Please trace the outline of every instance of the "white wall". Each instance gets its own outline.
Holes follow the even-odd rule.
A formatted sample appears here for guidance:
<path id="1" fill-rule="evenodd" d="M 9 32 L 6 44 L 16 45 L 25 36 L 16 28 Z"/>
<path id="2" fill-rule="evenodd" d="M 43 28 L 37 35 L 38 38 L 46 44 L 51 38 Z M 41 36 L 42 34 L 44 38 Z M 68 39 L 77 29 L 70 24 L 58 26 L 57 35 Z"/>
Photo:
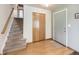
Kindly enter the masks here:
<path id="1" fill-rule="evenodd" d="M 75 5 L 67 5 L 63 7 L 61 6 L 55 10 L 56 11 L 61 10 L 65 8 L 67 8 L 67 21 L 68 35 L 68 39 L 67 43 L 69 47 L 79 52 L 79 45 L 78 47 L 79 43 L 79 19 L 75 19 L 75 13 L 79 13 L 79 5 L 77 4 Z M 71 27 L 68 27 L 68 25 L 71 25 Z M 53 12 L 54 12 L 55 11 L 53 11 Z M 53 16 L 53 15 L 52 14 L 52 16 Z"/>
<path id="2" fill-rule="evenodd" d="M 45 33 L 46 31 L 46 37 L 45 35 L 46 39 L 51 38 L 51 11 L 43 9 L 38 8 L 25 5 L 24 6 L 24 33 L 23 31 L 24 34 L 23 35 L 26 40 L 27 38 L 27 42 L 32 42 L 32 35 L 33 37 L 32 32 L 32 12 L 42 13 L 46 14 L 46 28 Z"/>
<path id="3" fill-rule="evenodd" d="M 0 4 L 0 31 L 1 34 L 1 31 L 2 31 L 5 24 L 9 16 L 13 6 L 9 4 Z M 0 53 L 2 53 L 2 48 L 4 44 L 3 41 L 4 43 L 5 37 L 2 36 L 4 35 L 0 34 L 0 49 Z"/>
<path id="4" fill-rule="evenodd" d="M 68 24 L 72 25 L 70 26 L 72 27 L 68 27 L 68 46 L 79 52 L 79 45 L 78 47 L 79 43 L 79 19 L 75 19 L 75 13 L 79 13 L 79 5 L 68 5 L 67 9 L 68 7 Z"/>
<path id="5" fill-rule="evenodd" d="M 2 31 L 6 21 L 8 19 L 12 6 L 8 4 L 0 4 L 0 34 L 1 32 Z"/>

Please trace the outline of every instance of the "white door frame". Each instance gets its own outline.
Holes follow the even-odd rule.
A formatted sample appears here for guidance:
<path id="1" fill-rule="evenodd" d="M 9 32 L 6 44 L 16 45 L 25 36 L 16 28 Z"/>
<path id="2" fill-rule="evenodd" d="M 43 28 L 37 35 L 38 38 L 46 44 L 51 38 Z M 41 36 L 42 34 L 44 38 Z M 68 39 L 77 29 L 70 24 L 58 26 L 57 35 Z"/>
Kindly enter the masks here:
<path id="1" fill-rule="evenodd" d="M 66 11 L 66 48 L 68 45 L 68 33 L 67 22 L 67 8 L 65 8 L 65 9 L 57 11 L 53 13 L 53 38 L 55 41 L 55 33 L 54 26 L 55 20 L 54 22 L 55 18 L 54 20 L 54 15 L 61 12 Z"/>

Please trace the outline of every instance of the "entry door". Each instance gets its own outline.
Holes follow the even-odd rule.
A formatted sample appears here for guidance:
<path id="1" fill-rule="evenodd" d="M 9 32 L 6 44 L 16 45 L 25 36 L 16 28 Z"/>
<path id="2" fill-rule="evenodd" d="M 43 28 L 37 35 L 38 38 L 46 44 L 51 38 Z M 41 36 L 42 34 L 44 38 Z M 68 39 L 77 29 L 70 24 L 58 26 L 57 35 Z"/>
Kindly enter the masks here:
<path id="1" fill-rule="evenodd" d="M 36 13 L 34 11 L 32 15 L 33 17 L 33 42 L 43 40 L 45 39 L 45 14 L 40 13 Z"/>
<path id="2" fill-rule="evenodd" d="M 54 26 L 55 36 L 55 40 L 65 45 L 66 45 L 66 10 L 60 12 L 54 13 Z"/>

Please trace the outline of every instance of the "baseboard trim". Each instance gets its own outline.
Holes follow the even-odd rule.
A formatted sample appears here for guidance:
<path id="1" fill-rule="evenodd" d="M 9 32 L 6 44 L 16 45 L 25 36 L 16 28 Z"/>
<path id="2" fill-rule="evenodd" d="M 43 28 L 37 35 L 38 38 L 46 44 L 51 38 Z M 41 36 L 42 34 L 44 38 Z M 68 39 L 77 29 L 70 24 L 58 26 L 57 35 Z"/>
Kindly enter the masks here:
<path id="1" fill-rule="evenodd" d="M 26 44 L 28 45 L 29 44 L 36 43 L 42 41 L 46 41 L 44 40 L 38 40 L 40 41 L 30 42 Z"/>
<path id="2" fill-rule="evenodd" d="M 26 43 L 29 44 L 36 43 L 41 41 L 50 40 L 54 40 L 52 38 L 48 38 L 48 39 L 41 40 L 33 42 Z"/>
<path id="3" fill-rule="evenodd" d="M 65 47 L 67 47 L 65 45 L 55 40 L 52 41 L 54 41 Z"/>
<path id="4" fill-rule="evenodd" d="M 44 39 L 47 40 L 54 40 L 51 38 L 47 38 L 49 39 Z"/>
<path id="5" fill-rule="evenodd" d="M 74 51 L 75 52 L 79 53 L 79 52 L 69 47 L 66 47 Z M 59 42 L 55 40 L 54 41 L 64 46 L 65 48 L 66 46 Z M 71 53 L 71 55 L 72 55 L 72 54 Z"/>
<path id="6" fill-rule="evenodd" d="M 70 47 L 66 47 L 74 51 L 75 52 L 79 53 L 79 52 L 72 48 Z"/>

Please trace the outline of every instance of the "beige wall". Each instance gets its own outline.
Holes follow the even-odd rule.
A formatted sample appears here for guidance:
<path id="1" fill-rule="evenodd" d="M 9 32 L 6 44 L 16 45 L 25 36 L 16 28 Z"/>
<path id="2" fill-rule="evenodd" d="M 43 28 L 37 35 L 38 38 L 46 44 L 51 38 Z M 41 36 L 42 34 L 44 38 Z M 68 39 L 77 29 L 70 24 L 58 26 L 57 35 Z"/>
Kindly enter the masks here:
<path id="1" fill-rule="evenodd" d="M 7 20 L 9 16 L 12 6 L 8 4 L 0 4 L 0 34 L 2 30 L 5 24 L 5 23 Z"/>

